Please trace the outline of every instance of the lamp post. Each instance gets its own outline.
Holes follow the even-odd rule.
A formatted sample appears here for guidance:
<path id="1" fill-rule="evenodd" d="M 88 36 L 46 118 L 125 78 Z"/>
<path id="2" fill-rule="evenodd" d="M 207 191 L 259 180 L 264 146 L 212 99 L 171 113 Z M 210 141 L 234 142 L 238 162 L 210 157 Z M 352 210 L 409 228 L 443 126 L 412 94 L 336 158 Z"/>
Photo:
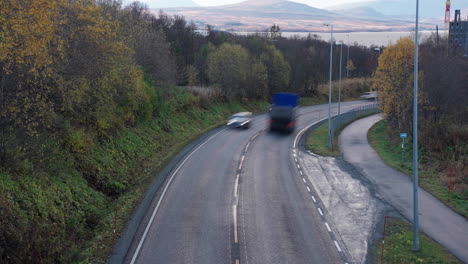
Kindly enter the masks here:
<path id="1" fill-rule="evenodd" d="M 339 85 L 338 102 L 338 116 L 340 116 L 340 110 L 341 94 L 341 90 L 342 72 L 342 53 L 343 41 L 341 41 L 339 42 L 340 48 L 340 66 L 339 81 Z"/>
<path id="2" fill-rule="evenodd" d="M 347 64 L 346 68 L 347 72 L 347 78 L 349 78 L 349 34 L 347 34 Z"/>
<path id="3" fill-rule="evenodd" d="M 329 77 L 329 95 L 328 114 L 328 147 L 330 150 L 332 146 L 331 139 L 332 141 L 331 128 L 331 106 L 332 86 L 332 61 L 333 53 L 332 55 L 333 43 L 333 24 L 329 23 L 326 23 L 325 26 L 330 27 L 330 58 Z"/>
<path id="4" fill-rule="evenodd" d="M 420 251 L 419 236 L 419 226 L 418 203 L 418 130 L 417 132 L 418 124 L 418 60 L 418 41 L 419 7 L 419 0 L 416 0 L 416 16 L 415 39 L 414 62 L 414 79 L 413 112 L 413 215 L 414 219 L 413 228 L 413 251 Z"/>

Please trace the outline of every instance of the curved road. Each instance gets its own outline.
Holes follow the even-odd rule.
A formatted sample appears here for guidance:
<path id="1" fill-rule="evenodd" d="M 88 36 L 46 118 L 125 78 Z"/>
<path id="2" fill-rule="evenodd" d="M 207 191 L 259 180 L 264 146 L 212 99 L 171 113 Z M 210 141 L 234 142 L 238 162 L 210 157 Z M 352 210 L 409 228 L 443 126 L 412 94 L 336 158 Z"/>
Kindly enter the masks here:
<path id="1" fill-rule="evenodd" d="M 296 131 L 294 135 L 282 135 L 265 131 L 267 120 L 266 114 L 255 117 L 249 130 L 239 130 L 224 128 L 204 141 L 184 158 L 173 170 L 153 201 L 151 206 L 140 226 L 125 259 L 125 263 L 278 263 L 348 263 L 350 258 L 343 243 L 330 232 L 329 227 L 323 224 L 324 212 L 316 208 L 311 198 L 308 182 L 303 178 L 301 168 L 294 158 L 295 151 L 294 147 L 296 135 L 308 125 L 327 116 L 327 104 L 301 108 Z M 344 112 L 369 102 L 363 101 L 341 103 L 341 108 Z"/>

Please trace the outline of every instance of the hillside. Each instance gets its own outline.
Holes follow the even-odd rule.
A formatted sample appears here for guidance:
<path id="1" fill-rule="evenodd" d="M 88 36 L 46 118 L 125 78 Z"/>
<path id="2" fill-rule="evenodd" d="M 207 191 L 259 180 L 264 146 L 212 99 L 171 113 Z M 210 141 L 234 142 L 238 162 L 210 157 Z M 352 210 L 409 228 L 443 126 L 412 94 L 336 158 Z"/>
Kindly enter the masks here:
<path id="1" fill-rule="evenodd" d="M 262 31 L 274 24 L 279 24 L 282 31 L 325 31 L 323 24 L 325 22 L 333 21 L 337 31 L 407 31 L 414 27 L 414 23 L 413 19 L 397 18 L 384 16 L 374 9 L 370 8 L 360 9 L 352 8 L 334 12 L 322 9 L 314 8 L 308 5 L 297 3 L 292 1 L 278 0 L 262 0 L 260 1 L 250 0 L 235 4 L 211 7 L 202 7 L 168 8 L 163 10 L 169 14 L 175 14 L 184 16 L 188 20 L 192 20 L 199 28 L 203 28 L 208 24 L 212 25 L 219 30 L 252 31 Z M 432 20 L 426 20 L 421 23 L 421 29 L 432 29 L 435 25 Z M 151 10 L 156 14 L 160 9 Z"/>

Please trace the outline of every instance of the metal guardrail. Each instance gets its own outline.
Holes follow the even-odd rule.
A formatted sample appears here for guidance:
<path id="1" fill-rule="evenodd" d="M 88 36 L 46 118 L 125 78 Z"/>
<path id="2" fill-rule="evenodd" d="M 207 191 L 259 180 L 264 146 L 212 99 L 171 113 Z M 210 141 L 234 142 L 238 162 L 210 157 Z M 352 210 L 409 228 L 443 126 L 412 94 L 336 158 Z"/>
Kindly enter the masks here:
<path id="1" fill-rule="evenodd" d="M 377 113 L 380 111 L 378 107 L 378 103 L 375 103 L 371 104 L 361 105 L 355 108 L 354 108 L 350 111 L 336 115 L 332 117 L 331 126 L 331 130 L 333 136 L 335 132 L 335 130 L 340 128 L 345 124 L 356 118 L 363 116 L 372 114 Z"/>

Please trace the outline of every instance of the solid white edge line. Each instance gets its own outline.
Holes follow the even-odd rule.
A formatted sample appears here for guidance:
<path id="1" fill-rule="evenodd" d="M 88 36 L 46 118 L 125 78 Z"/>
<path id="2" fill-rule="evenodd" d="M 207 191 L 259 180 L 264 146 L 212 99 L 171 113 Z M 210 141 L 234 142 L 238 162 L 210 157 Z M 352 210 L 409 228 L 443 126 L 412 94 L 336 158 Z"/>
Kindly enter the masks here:
<path id="1" fill-rule="evenodd" d="M 317 208 L 321 216 L 322 215 L 323 217 L 323 213 L 321 209 L 321 208 Z"/>
<path id="2" fill-rule="evenodd" d="M 326 221 L 325 223 L 326 227 L 329 232 L 332 232 L 328 223 Z"/>
<path id="3" fill-rule="evenodd" d="M 335 240 L 334 239 L 334 243 L 336 247 L 339 252 L 343 252 L 342 251 L 337 241 Z"/>
<path id="4" fill-rule="evenodd" d="M 149 231 L 149 229 L 153 222 L 156 214 L 158 211 L 162 201 L 169 187 L 175 176 L 190 157 L 199 149 L 207 143 L 212 139 L 225 130 L 227 129 L 225 128 L 220 131 L 206 140 L 206 141 L 201 144 L 187 156 L 172 174 L 169 180 L 164 188 L 162 193 L 148 223 L 137 247 L 130 263 L 130 264 L 134 264 Z"/>

